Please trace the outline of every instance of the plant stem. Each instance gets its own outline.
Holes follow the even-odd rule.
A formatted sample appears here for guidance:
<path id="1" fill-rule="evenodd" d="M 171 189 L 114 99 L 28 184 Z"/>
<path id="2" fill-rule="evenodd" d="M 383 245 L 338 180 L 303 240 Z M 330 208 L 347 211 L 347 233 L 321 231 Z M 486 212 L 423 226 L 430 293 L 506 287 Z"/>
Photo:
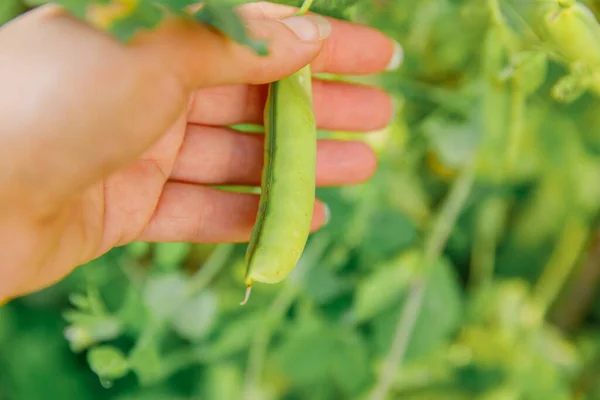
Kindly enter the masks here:
<path id="1" fill-rule="evenodd" d="M 431 261 L 438 257 L 443 249 L 460 213 L 464 206 L 471 189 L 474 182 L 474 171 L 472 166 L 467 166 L 454 183 L 449 194 L 441 208 L 441 210 L 435 221 L 425 246 L 425 261 Z"/>
<path id="2" fill-rule="evenodd" d="M 412 282 L 407 298 L 401 310 L 390 351 L 384 363 L 383 369 L 379 379 L 371 395 L 369 400 L 384 400 L 388 393 L 406 352 L 425 296 L 429 276 L 433 273 L 436 260 L 440 255 L 458 218 L 471 190 L 474 180 L 474 173 L 472 167 L 468 167 L 455 182 L 436 219 L 425 245 L 424 258 L 424 273 Z"/>
<path id="3" fill-rule="evenodd" d="M 600 282 L 600 228 L 597 227 L 591 239 L 589 248 L 578 269 L 574 274 L 575 275 L 564 296 L 557 305 L 552 319 L 557 326 L 563 330 L 573 332 L 581 325 L 589 311 L 595 298 L 598 285 Z"/>
<path id="4" fill-rule="evenodd" d="M 508 131 L 507 166 L 507 170 L 511 171 L 515 168 L 523 135 L 525 120 L 526 100 L 526 96 L 523 89 L 523 84 L 521 74 L 515 73 L 512 80 L 512 85 L 509 126 Z"/>
<path id="5" fill-rule="evenodd" d="M 542 311 L 542 315 L 546 315 L 550 307 L 560 293 L 575 266 L 588 239 L 590 230 L 588 226 L 580 216 L 576 215 L 570 217 L 564 227 L 555 249 L 550 259 L 536 285 L 534 295 Z"/>
<path id="6" fill-rule="evenodd" d="M 222 244 L 217 247 L 210 255 L 200 270 L 197 271 L 191 278 L 188 283 L 187 291 L 190 296 L 203 290 L 210 282 L 221 270 L 226 264 L 234 248 L 234 244 Z"/>
<path id="7" fill-rule="evenodd" d="M 493 277 L 496 252 L 496 248 L 505 223 L 506 216 L 508 211 L 508 202 L 504 198 L 496 196 L 492 196 L 480 204 L 476 213 L 473 242 L 472 246 L 471 257 L 470 275 L 469 284 L 474 288 L 491 284 Z"/>

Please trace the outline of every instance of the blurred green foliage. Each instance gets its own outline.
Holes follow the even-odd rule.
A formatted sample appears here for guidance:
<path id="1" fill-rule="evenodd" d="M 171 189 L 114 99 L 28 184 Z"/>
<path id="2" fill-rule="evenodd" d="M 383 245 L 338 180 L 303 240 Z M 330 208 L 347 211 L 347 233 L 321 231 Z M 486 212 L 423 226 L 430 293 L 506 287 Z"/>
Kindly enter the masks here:
<path id="1" fill-rule="evenodd" d="M 405 46 L 405 61 L 401 70 L 372 77 L 328 77 L 381 86 L 394 95 L 399 108 L 393 125 L 366 138 L 379 155 L 379 170 L 372 180 L 358 187 L 319 189 L 318 196 L 330 206 L 333 218 L 326 228 L 312 236 L 297 270 L 282 285 L 256 285 L 250 303 L 242 308 L 245 245 L 131 244 L 78 269 L 63 282 L 0 308 L 0 400 L 76 399 L 156 400 L 201 399 L 321 400 L 328 399 L 487 400 L 600 399 L 600 298 L 597 288 L 600 277 L 600 100 L 594 88 L 598 66 L 572 55 L 600 50 L 600 38 L 572 36 L 573 51 L 552 40 L 542 22 L 555 1 L 495 0 L 316 0 L 313 10 L 380 28 Z M 201 18 L 244 42 L 230 9 L 219 3 Z M 3 0 L 0 4 L 0 20 L 4 22 L 42 1 Z M 321 132 L 322 137 L 357 138 L 344 132 Z M 588 0 L 583 2 L 598 16 L 600 1 Z"/>

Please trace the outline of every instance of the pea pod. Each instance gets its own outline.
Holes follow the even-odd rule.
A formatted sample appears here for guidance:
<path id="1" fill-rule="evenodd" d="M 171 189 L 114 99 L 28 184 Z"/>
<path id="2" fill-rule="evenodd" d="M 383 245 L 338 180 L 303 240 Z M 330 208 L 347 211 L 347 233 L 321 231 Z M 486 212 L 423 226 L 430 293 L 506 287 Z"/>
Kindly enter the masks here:
<path id="1" fill-rule="evenodd" d="M 306 66 L 299 71 L 283 79 L 270 84 L 264 118 L 265 122 L 265 147 L 264 152 L 265 162 L 262 175 L 262 189 L 257 219 L 246 254 L 246 273 L 245 282 L 248 288 L 245 303 L 249 295 L 253 282 L 274 283 L 280 282 L 293 270 L 303 251 L 310 232 L 315 196 L 316 138 L 316 126 L 313 111 L 311 73 L 311 66 Z"/>
<path id="2" fill-rule="evenodd" d="M 544 21 L 545 28 L 554 47 L 570 62 L 582 62 L 591 67 L 600 67 L 600 25 L 591 10 L 583 4 L 578 2 L 562 0 L 558 0 L 545 14 Z"/>

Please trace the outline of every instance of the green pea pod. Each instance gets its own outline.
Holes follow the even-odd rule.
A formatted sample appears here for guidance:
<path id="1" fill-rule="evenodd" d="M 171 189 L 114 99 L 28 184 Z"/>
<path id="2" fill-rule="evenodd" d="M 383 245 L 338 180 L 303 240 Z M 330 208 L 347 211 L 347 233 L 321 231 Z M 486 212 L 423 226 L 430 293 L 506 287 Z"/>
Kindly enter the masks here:
<path id="1" fill-rule="evenodd" d="M 591 10 L 583 4 L 576 2 L 570 5 L 562 5 L 558 3 L 545 13 L 544 22 L 545 27 L 552 43 L 559 52 L 570 62 L 582 62 L 591 67 L 595 67 L 600 66 L 600 25 Z"/>
<path id="2" fill-rule="evenodd" d="M 303 251 L 310 232 L 315 198 L 316 126 L 313 111 L 311 73 L 311 66 L 307 66 L 290 76 L 270 84 L 265 113 L 265 162 L 262 175 L 262 188 L 258 216 L 246 254 L 247 265 L 245 282 L 248 288 L 246 301 L 253 282 L 274 283 L 280 282 L 293 270 Z"/>

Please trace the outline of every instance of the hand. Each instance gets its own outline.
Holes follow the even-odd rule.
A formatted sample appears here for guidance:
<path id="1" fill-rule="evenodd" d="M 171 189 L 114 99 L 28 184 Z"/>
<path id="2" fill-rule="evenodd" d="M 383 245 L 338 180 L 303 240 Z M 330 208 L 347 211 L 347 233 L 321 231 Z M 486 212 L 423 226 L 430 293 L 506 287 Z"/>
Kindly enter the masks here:
<path id="1" fill-rule="evenodd" d="M 296 9 L 265 3 L 254 3 L 239 8 L 253 37 L 269 41 L 270 55 L 263 58 L 203 25 L 173 20 L 166 21 L 156 31 L 140 33 L 127 47 L 53 6 L 41 7 L 0 28 L 0 237 L 0 300 L 22 295 L 53 284 L 75 268 L 117 247 L 133 241 L 241 242 L 249 239 L 258 208 L 258 196 L 220 191 L 208 185 L 259 185 L 263 160 L 261 135 L 242 134 L 226 127 L 238 123 L 261 123 L 268 83 L 286 76 L 312 61 L 313 71 L 346 74 L 377 73 L 400 62 L 398 45 L 378 31 L 358 25 L 314 16 L 277 21 L 293 14 Z M 394 111 L 389 96 L 379 89 L 314 80 L 316 122 L 322 129 L 364 131 L 386 127 Z M 371 150 L 360 142 L 318 142 L 317 181 L 319 186 L 353 184 L 365 181 L 374 171 L 377 163 Z M 316 231 L 325 221 L 325 206 L 317 200 L 313 224 Z"/>

